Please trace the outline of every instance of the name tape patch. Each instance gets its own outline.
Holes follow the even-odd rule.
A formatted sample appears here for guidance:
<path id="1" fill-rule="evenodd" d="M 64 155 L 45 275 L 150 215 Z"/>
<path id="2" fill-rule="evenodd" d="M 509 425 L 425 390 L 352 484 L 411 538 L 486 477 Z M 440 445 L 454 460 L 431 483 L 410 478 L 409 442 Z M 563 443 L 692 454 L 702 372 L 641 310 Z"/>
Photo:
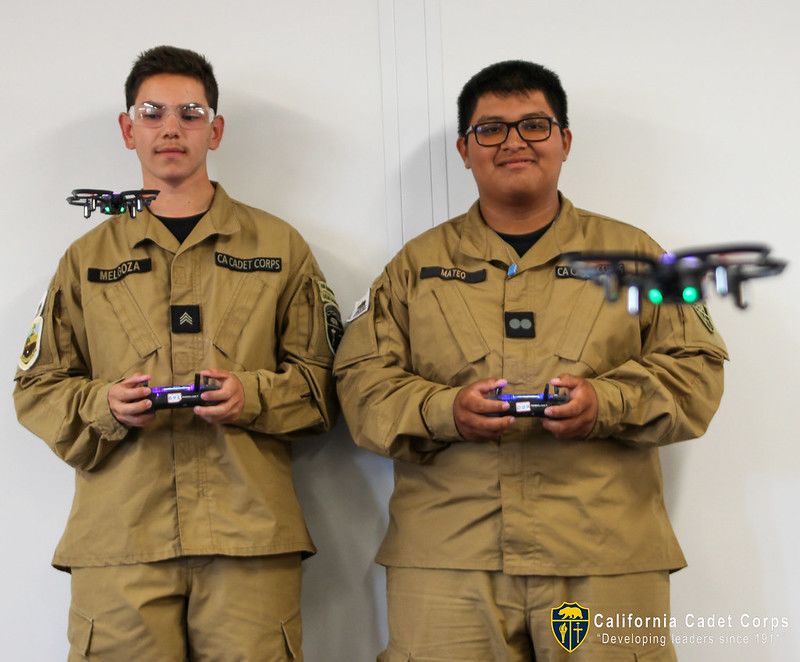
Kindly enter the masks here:
<path id="1" fill-rule="evenodd" d="M 280 272 L 282 269 L 282 258 L 278 257 L 262 257 L 242 258 L 229 255 L 219 252 L 215 252 L 215 264 L 220 267 L 226 268 L 238 272 L 254 272 L 258 271 L 269 272 Z"/>
<path id="2" fill-rule="evenodd" d="M 152 265 L 150 257 L 144 259 L 128 260 L 111 269 L 106 269 L 91 267 L 88 268 L 88 281 L 93 282 L 102 283 L 119 281 L 131 274 L 148 272 L 152 271 Z"/>
<path id="3" fill-rule="evenodd" d="M 438 278 L 444 280 L 458 280 L 468 283 L 476 283 L 485 281 L 486 277 L 486 270 L 484 269 L 477 271 L 469 272 L 453 267 L 430 266 L 426 267 L 422 267 L 420 271 L 420 279 L 433 278 Z"/>
<path id="4" fill-rule="evenodd" d="M 570 265 L 555 265 L 555 277 L 561 279 L 571 278 L 585 280 L 587 279 L 582 276 Z M 592 267 L 602 273 L 604 273 L 612 271 L 613 267 L 609 262 L 608 264 L 600 263 Z M 617 273 L 622 277 L 625 273 L 625 269 L 623 264 L 619 263 L 615 265 Z"/>

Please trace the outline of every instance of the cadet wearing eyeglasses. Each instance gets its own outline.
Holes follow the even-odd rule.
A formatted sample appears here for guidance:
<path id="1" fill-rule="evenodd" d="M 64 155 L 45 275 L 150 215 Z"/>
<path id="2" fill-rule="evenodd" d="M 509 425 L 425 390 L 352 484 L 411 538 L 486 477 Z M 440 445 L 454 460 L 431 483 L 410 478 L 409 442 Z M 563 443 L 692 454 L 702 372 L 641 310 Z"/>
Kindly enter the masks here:
<path id="1" fill-rule="evenodd" d="M 72 601 L 69 617 L 70 660 L 301 660 L 300 559 L 315 552 L 290 480 L 290 445 L 297 434 L 330 429 L 336 411 L 331 366 L 341 327 L 336 301 L 306 243 L 292 227 L 276 217 L 233 200 L 207 175 L 207 154 L 220 146 L 225 122 L 217 112 L 217 84 L 208 61 L 191 51 L 161 45 L 140 55 L 126 81 L 126 112 L 118 116 L 124 144 L 139 155 L 144 188 L 160 190 L 157 199 L 134 219 L 126 214 L 109 219 L 74 243 L 62 259 L 39 310 L 32 337 L 16 375 L 15 401 L 19 420 L 76 470 L 75 496 L 66 529 L 54 555 L 54 566 L 72 572 Z M 220 389 L 202 394 L 208 406 L 152 412 L 148 387 L 191 383 L 197 371 L 219 382 Z"/>
<path id="2" fill-rule="evenodd" d="M 574 277 L 559 256 L 570 251 L 628 250 L 656 256 L 663 251 L 647 234 L 633 227 L 577 208 L 558 190 L 559 174 L 572 146 L 565 92 L 556 74 L 532 62 L 510 61 L 491 65 L 469 80 L 460 94 L 458 152 L 475 179 L 480 199 L 465 213 L 411 240 L 387 266 L 354 312 L 335 361 L 338 394 L 355 443 L 396 460 L 389 528 L 376 560 L 387 567 L 389 645 L 379 658 L 384 662 L 412 660 L 472 661 L 676 659 L 668 635 L 669 573 L 686 565 L 664 507 L 658 446 L 703 435 L 721 399 L 726 349 L 704 311 L 687 306 L 645 306 L 640 316 L 629 316 L 624 305 L 605 305 L 602 288 Z M 500 386 L 508 393 L 539 393 L 547 383 L 566 389 L 570 402 L 548 408 L 544 419 L 509 417 L 507 403 L 490 398 Z M 587 634 L 588 614 L 600 611 L 651 618 L 629 643 L 609 644 Z"/>

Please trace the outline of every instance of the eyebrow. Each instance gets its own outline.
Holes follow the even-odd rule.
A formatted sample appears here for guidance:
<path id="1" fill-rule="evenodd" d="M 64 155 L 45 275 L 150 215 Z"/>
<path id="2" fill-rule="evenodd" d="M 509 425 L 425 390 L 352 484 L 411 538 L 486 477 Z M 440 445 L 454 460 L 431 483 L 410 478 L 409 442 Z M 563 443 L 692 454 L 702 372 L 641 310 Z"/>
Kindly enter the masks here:
<path id="1" fill-rule="evenodd" d="M 152 106 L 158 108 L 163 108 L 170 105 L 162 102 L 151 100 L 143 100 L 140 105 L 147 105 Z M 194 101 L 187 102 L 176 104 L 177 107 L 204 106 L 204 104 Z"/>
<path id="2" fill-rule="evenodd" d="M 503 122 L 507 121 L 504 117 L 496 115 L 485 115 L 478 118 L 475 122 L 475 124 L 487 122 Z M 539 117 L 551 117 L 546 111 L 537 111 L 524 114 L 518 119 L 525 119 Z"/>

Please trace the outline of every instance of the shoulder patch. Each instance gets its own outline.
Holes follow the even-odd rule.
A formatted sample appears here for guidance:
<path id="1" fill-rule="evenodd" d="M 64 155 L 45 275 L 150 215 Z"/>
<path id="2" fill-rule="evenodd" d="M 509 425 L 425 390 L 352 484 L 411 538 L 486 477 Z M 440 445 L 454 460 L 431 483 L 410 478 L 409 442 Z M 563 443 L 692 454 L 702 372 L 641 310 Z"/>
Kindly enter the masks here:
<path id="1" fill-rule="evenodd" d="M 355 302 L 353 309 L 350 315 L 345 322 L 349 323 L 366 313 L 369 309 L 371 290 L 368 289 L 365 295 L 360 299 Z"/>
<path id="2" fill-rule="evenodd" d="M 319 296 L 322 303 L 322 309 L 325 322 L 326 337 L 331 353 L 335 355 L 344 333 L 344 327 L 342 323 L 341 316 L 336 300 L 334 291 L 323 280 L 316 280 Z"/>
<path id="3" fill-rule="evenodd" d="M 24 342 L 23 349 L 18 361 L 18 366 L 21 370 L 26 371 L 30 369 L 36 362 L 39 357 L 42 339 L 43 321 L 42 313 L 46 302 L 47 293 L 46 291 L 38 306 L 28 334 Z"/>
<path id="4" fill-rule="evenodd" d="M 715 325 L 708 309 L 705 303 L 696 303 L 691 306 L 700 319 L 703 324 L 708 331 L 713 334 L 716 330 Z"/>

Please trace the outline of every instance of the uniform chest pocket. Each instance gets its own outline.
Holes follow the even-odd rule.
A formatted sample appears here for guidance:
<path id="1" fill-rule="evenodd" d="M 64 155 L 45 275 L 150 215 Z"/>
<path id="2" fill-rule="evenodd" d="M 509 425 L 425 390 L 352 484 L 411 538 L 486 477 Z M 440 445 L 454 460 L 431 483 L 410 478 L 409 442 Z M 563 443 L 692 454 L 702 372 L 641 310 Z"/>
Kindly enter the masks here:
<path id="1" fill-rule="evenodd" d="M 457 285 L 448 283 L 444 286 L 434 288 L 423 296 L 410 308 L 409 331 L 413 369 L 419 375 L 432 381 L 453 385 L 467 383 L 483 376 L 479 365 L 490 353 L 490 349 Z"/>
<path id="2" fill-rule="evenodd" d="M 115 380 L 131 372 L 132 368 L 154 353 L 162 346 L 138 304 L 123 280 L 112 284 L 103 285 L 100 293 L 84 305 L 84 314 L 92 364 L 92 376 Z"/>
<path id="3" fill-rule="evenodd" d="M 225 356 L 229 363 L 223 367 L 237 370 L 263 367 L 274 370 L 275 308 L 276 302 L 269 296 L 262 278 L 249 274 L 242 277 L 235 287 L 231 301 L 221 319 L 212 341 L 213 345 Z"/>
<path id="4" fill-rule="evenodd" d="M 571 365 L 561 366 L 566 371 L 586 377 L 600 375 L 628 360 L 633 355 L 638 355 L 641 345 L 639 333 L 638 317 L 628 315 L 624 302 L 606 303 L 602 289 L 589 282 L 583 282 L 580 292 L 574 298 L 574 303 L 556 344 L 554 352 L 556 356 Z"/>

